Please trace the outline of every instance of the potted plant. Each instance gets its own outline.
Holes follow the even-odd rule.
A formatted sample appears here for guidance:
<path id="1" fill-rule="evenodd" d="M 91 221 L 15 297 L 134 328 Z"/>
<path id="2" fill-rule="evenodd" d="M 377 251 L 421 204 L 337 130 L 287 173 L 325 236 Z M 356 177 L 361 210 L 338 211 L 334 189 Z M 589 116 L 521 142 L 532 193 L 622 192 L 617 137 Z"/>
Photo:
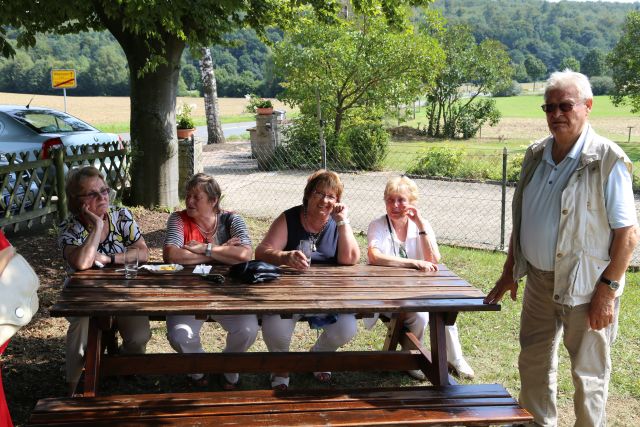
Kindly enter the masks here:
<path id="1" fill-rule="evenodd" d="M 191 114 L 196 105 L 182 104 L 178 109 L 176 117 L 177 133 L 177 137 L 180 139 L 188 138 L 195 133 L 195 125 Z"/>
<path id="2" fill-rule="evenodd" d="M 255 103 L 255 109 L 257 114 L 262 115 L 269 115 L 273 113 L 273 105 L 271 101 L 267 99 L 261 99 Z"/>

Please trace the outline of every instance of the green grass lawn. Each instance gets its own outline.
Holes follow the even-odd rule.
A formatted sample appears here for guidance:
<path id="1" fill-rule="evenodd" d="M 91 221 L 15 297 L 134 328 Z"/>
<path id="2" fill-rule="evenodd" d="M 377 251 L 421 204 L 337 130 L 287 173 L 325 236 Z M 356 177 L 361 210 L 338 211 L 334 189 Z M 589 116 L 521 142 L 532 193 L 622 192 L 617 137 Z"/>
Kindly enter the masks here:
<path id="1" fill-rule="evenodd" d="M 501 312 L 473 312 L 461 313 L 457 319 L 460 333 L 460 337 L 465 356 L 476 372 L 476 379 L 469 381 L 461 380 L 462 383 L 502 383 L 516 398 L 519 391 L 519 378 L 517 364 L 519 349 L 518 337 L 521 306 L 524 285 L 521 285 L 516 302 L 507 297 L 503 298 Z M 640 365 L 637 358 L 640 353 L 640 317 L 636 315 L 640 310 L 640 272 L 629 272 L 627 276 L 627 283 L 621 303 L 618 337 L 612 348 L 613 371 L 610 388 L 610 397 L 616 399 L 636 399 L 636 406 L 640 397 Z M 506 253 L 447 246 L 440 246 L 443 262 L 453 271 L 486 294 L 493 287 L 501 272 Z M 561 344 L 558 387 L 560 405 L 570 408 L 573 389 L 567 352 Z M 354 341 L 347 345 L 349 350 L 381 348 L 385 339 L 385 329 L 379 321 L 374 331 L 367 331 L 361 328 Z M 265 221 L 246 218 L 252 236 L 256 236 L 255 242 L 259 242 L 266 231 L 269 224 Z M 390 375 L 385 374 L 376 379 L 376 386 L 391 385 L 395 380 L 410 385 L 416 383 L 406 376 Z M 366 263 L 366 233 L 358 233 L 356 237 L 361 250 L 361 263 Z M 315 333 L 308 330 L 307 342 L 301 344 L 299 348 L 308 348 L 315 339 Z M 370 374 L 357 374 L 358 381 L 372 381 Z M 611 425 L 625 425 L 615 423 L 615 417 Z"/>
<path id="2" fill-rule="evenodd" d="M 495 98 L 497 107 L 505 118 L 543 118 L 544 116 L 539 106 L 544 103 L 544 99 L 542 95 L 520 95 L 522 96 Z M 632 114 L 629 106 L 623 106 L 617 107 L 613 105 L 609 96 L 594 96 L 592 115 L 590 116 L 594 118 L 621 117 L 635 117 L 636 115 Z"/>
<path id="3" fill-rule="evenodd" d="M 498 382 L 506 384 L 513 394 L 519 387 L 517 367 L 519 319 L 523 290 L 522 284 L 516 302 L 511 301 L 507 296 L 502 302 L 502 310 L 497 313 L 464 313 L 459 318 L 460 335 L 466 354 L 468 354 L 474 368 L 479 375 L 479 382 Z M 612 396 L 640 398 L 640 365 L 637 358 L 640 353 L 640 318 L 636 315 L 640 309 L 640 273 L 627 273 L 627 283 L 621 303 L 618 337 L 612 348 L 613 371 L 610 392 Z M 505 257 L 503 253 L 448 247 L 441 248 L 444 262 L 459 275 L 486 293 L 492 288 L 500 273 Z M 561 346 L 559 376 L 559 395 L 568 403 L 573 389 L 566 350 Z"/>

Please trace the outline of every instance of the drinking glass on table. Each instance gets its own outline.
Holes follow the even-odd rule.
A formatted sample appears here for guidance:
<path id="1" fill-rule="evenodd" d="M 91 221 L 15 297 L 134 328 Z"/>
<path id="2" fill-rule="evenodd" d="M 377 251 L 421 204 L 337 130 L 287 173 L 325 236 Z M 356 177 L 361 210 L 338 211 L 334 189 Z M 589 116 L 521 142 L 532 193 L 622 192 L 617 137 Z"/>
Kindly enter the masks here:
<path id="1" fill-rule="evenodd" d="M 306 256 L 308 264 L 311 265 L 312 244 L 311 241 L 305 239 L 299 241 L 299 244 L 297 249 L 303 253 Z"/>
<path id="2" fill-rule="evenodd" d="M 126 247 L 124 255 L 124 266 L 125 278 L 130 279 L 136 278 L 138 269 L 139 252 L 138 248 Z"/>

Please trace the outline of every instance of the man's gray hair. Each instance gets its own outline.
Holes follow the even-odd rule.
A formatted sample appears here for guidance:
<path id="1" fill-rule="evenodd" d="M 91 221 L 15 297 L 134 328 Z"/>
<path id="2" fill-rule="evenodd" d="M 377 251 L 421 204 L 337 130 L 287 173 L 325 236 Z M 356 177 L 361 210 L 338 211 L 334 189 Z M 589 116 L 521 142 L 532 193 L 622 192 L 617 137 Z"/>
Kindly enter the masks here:
<path id="1" fill-rule="evenodd" d="M 557 71 L 551 74 L 546 83 L 544 96 L 546 101 L 549 92 L 553 90 L 570 88 L 575 87 L 577 90 L 581 101 L 585 101 L 593 98 L 593 94 L 590 82 L 587 76 L 581 73 L 575 72 L 569 69 L 566 69 L 562 71 Z"/>

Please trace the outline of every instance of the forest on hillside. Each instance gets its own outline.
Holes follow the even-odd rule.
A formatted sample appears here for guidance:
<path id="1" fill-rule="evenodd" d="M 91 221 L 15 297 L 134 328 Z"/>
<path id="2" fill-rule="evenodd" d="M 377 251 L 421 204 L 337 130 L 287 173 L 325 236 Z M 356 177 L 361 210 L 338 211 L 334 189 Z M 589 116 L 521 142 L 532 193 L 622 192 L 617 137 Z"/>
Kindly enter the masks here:
<path id="1" fill-rule="evenodd" d="M 551 3 L 541 0 L 435 0 L 430 7 L 441 12 L 447 25 L 467 24 L 478 42 L 487 39 L 498 40 L 507 47 L 515 72 L 515 79 L 522 82 L 538 79 L 547 72 L 570 66 L 592 76 L 608 75 L 604 58 L 619 39 L 625 17 L 630 10 L 640 10 L 640 4 L 589 2 L 566 2 Z M 125 96 L 129 94 L 128 68 L 124 54 L 115 40 L 108 32 L 88 32 L 68 35 L 39 35 L 37 45 L 31 50 L 20 49 L 13 59 L 0 59 L 0 92 L 53 94 L 58 92 L 51 88 L 50 74 L 51 68 L 74 68 L 77 72 L 78 87 L 72 91 L 74 95 Z M 274 68 L 270 44 L 282 40 L 283 32 L 275 28 L 267 32 L 268 44 L 260 39 L 253 30 L 245 29 L 227 35 L 225 45 L 212 46 L 219 97 L 239 97 L 253 92 L 271 98 L 279 92 L 279 81 Z M 188 51 L 184 54 L 179 86 L 181 95 L 200 95 L 199 52 Z M 17 30 L 5 28 L 9 40 L 15 41 Z M 416 25 L 420 26 L 421 14 L 418 10 L 415 19 Z"/>

